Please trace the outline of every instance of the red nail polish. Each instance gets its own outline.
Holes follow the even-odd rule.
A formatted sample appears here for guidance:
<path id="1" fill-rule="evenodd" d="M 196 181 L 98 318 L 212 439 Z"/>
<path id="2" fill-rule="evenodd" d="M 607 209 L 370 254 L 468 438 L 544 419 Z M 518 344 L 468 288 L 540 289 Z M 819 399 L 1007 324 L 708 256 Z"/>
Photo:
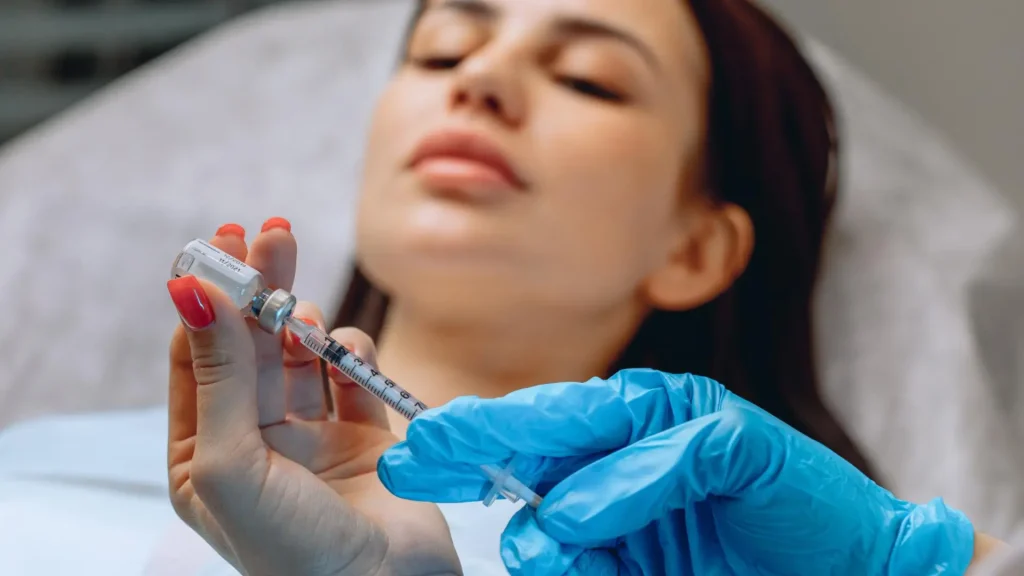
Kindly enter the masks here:
<path id="1" fill-rule="evenodd" d="M 237 224 L 230 223 L 222 226 L 216 231 L 216 236 L 235 236 L 244 239 L 245 235 L 245 231 L 243 227 Z"/>
<path id="2" fill-rule="evenodd" d="M 215 314 L 211 302 L 197 279 L 192 276 L 185 276 L 168 281 L 167 285 L 171 298 L 183 322 L 191 329 L 196 331 L 206 329 L 215 322 Z"/>
<path id="3" fill-rule="evenodd" d="M 274 229 L 281 229 L 287 232 L 291 232 L 291 225 L 289 221 L 280 217 L 274 217 L 265 222 L 262 227 L 261 232 L 267 232 Z"/>
<path id="4" fill-rule="evenodd" d="M 346 378 L 340 370 L 332 364 L 328 364 L 328 374 L 330 378 L 334 380 L 338 380 Z"/>

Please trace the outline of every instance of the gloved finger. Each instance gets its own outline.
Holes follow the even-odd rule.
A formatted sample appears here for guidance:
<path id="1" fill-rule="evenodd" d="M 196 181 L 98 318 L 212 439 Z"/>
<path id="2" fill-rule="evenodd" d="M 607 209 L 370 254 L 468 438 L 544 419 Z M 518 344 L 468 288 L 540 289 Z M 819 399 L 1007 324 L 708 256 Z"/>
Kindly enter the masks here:
<path id="1" fill-rule="evenodd" d="M 408 428 L 407 440 L 412 454 L 444 461 L 479 464 L 506 460 L 514 454 L 560 457 L 580 456 L 617 449 L 701 415 L 717 411 L 728 393 L 720 384 L 709 379 L 688 375 L 675 376 L 652 370 L 639 369 L 622 371 L 608 380 L 592 379 L 586 382 L 550 384 L 516 391 L 502 398 L 488 400 L 472 397 L 459 398 L 442 407 L 422 413 Z"/>
<path id="2" fill-rule="evenodd" d="M 417 458 L 410 453 L 406 443 L 402 442 L 387 450 L 378 460 L 377 470 L 378 476 L 384 487 L 394 495 L 405 500 L 439 503 L 458 503 L 483 501 L 490 489 L 492 483 L 483 473 L 479 466 L 433 461 Z M 519 474 L 512 474 L 521 480 Z"/>
<path id="3" fill-rule="evenodd" d="M 333 366 L 328 366 L 328 376 L 330 380 L 336 420 L 358 423 L 370 424 L 385 430 L 390 429 L 386 407 L 382 401 L 355 383 Z M 373 340 L 364 332 L 355 328 L 347 327 L 333 330 L 329 335 L 347 349 L 376 369 L 377 365 L 376 349 Z"/>
<path id="4" fill-rule="evenodd" d="M 765 416 L 755 409 L 731 408 L 686 423 L 635 443 L 583 468 L 552 489 L 537 512 L 539 524 L 545 532 L 561 542 L 584 546 L 592 546 L 636 531 L 674 510 L 682 509 L 713 496 L 737 498 L 759 490 L 771 491 L 771 483 L 785 464 L 789 442 L 785 434 L 777 426 L 765 426 Z"/>
<path id="5" fill-rule="evenodd" d="M 523 389 L 497 399 L 483 399 L 476 397 L 459 397 L 439 408 L 426 411 L 410 423 L 407 432 L 407 442 L 410 452 L 417 457 L 445 462 L 481 465 L 504 461 L 516 454 L 555 457 L 569 457 L 617 448 L 628 443 L 634 423 L 627 404 L 614 389 L 603 381 L 595 379 L 584 383 L 559 383 Z"/>
<path id="6" fill-rule="evenodd" d="M 282 334 L 272 335 L 262 331 L 254 323 L 250 323 L 253 341 L 255 345 L 258 375 L 256 384 L 261 427 L 285 421 L 288 406 L 283 361 Z M 264 224 L 260 234 L 251 243 L 246 263 L 261 272 L 269 288 L 291 290 L 296 268 L 297 246 L 288 221 L 281 218 L 272 218 Z"/>
<path id="7" fill-rule="evenodd" d="M 621 569 L 620 564 L 612 553 L 603 549 L 590 549 L 558 542 L 542 530 L 537 523 L 533 509 L 523 508 L 513 516 L 503 533 L 501 539 L 501 557 L 511 576 L 567 576 L 572 575 L 617 576 L 624 573 Z"/>
<path id="8" fill-rule="evenodd" d="M 412 453 L 406 442 L 401 442 L 385 451 L 378 461 L 378 476 L 385 488 L 398 497 L 408 500 L 447 503 L 480 502 L 486 497 L 491 488 L 492 482 L 481 470 L 479 465 L 461 463 L 418 456 Z M 570 475 L 606 454 L 602 452 L 578 457 L 560 458 L 551 458 L 523 455 L 516 457 L 512 475 L 542 495 Z M 502 469 L 507 466 L 507 462 L 492 463 Z"/>
<path id="9" fill-rule="evenodd" d="M 286 399 L 289 414 L 302 420 L 325 420 L 327 415 L 327 399 L 325 393 L 325 383 L 319 357 L 302 344 L 300 338 L 285 329 L 284 346 L 284 368 Z M 310 325 L 323 329 L 325 324 L 323 314 L 317 306 L 309 302 L 301 301 L 296 304 L 294 317 Z"/>
<path id="10" fill-rule="evenodd" d="M 168 289 L 184 325 L 191 363 L 187 364 L 176 358 L 172 360 L 171 387 L 177 403 L 184 402 L 179 395 L 194 391 L 196 408 L 195 421 L 196 437 L 191 462 L 191 479 L 198 493 L 200 483 L 196 471 L 212 465 L 226 474 L 218 477 L 246 477 L 261 470 L 266 460 L 258 428 L 258 413 L 254 384 L 256 380 L 254 347 L 247 324 L 228 296 L 213 284 L 188 276 L 168 281 Z M 171 352 L 180 355 L 183 351 L 180 347 Z"/>
<path id="11" fill-rule="evenodd" d="M 515 455 L 534 465 L 532 469 L 515 475 L 542 495 L 568 475 L 608 453 L 703 413 L 717 411 L 730 395 L 718 382 L 689 375 L 675 376 L 651 370 L 624 370 L 607 380 L 593 379 L 583 383 L 550 384 L 521 390 L 492 401 L 473 397 L 458 398 L 442 407 L 425 412 L 409 425 L 406 442 L 386 452 L 378 464 L 378 476 L 391 493 L 406 499 L 451 502 L 477 501 L 487 492 L 475 468 L 482 464 L 506 463 Z"/>

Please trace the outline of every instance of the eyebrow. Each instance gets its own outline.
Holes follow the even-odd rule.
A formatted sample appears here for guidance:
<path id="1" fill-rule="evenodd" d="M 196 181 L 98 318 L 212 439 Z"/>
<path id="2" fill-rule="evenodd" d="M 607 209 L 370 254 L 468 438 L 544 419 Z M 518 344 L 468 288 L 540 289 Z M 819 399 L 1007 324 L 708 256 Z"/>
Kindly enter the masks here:
<path id="1" fill-rule="evenodd" d="M 556 19 L 554 30 L 562 35 L 582 37 L 591 37 L 612 39 L 627 45 L 637 51 L 644 60 L 656 71 L 660 71 L 660 65 L 658 59 L 648 45 L 630 33 L 605 23 L 577 16 L 562 16 Z M 480 20 L 491 21 L 498 19 L 501 15 L 500 9 L 482 0 L 446 0 L 428 6 L 426 10 L 435 9 L 444 9 L 456 11 Z"/>

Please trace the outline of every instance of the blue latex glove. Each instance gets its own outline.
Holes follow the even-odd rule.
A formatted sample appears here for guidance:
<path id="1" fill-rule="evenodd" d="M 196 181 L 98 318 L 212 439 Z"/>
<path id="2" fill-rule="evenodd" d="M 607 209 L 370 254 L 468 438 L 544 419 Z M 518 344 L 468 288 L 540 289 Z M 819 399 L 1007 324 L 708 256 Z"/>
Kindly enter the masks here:
<path id="1" fill-rule="evenodd" d="M 609 379 L 548 385 L 522 390 L 500 399 L 461 398 L 417 418 L 408 429 L 407 440 L 385 453 L 377 468 L 382 481 L 395 495 L 416 501 L 455 502 L 480 501 L 489 487 L 476 466 L 506 462 L 516 453 L 516 476 L 535 485 L 546 498 L 537 511 L 525 507 L 513 518 L 502 536 L 501 554 L 513 575 L 609 574 L 906 575 L 963 575 L 972 557 L 974 530 L 966 516 L 936 500 L 922 506 L 899 500 L 829 450 L 707 378 L 671 375 L 649 370 L 627 370 Z"/>

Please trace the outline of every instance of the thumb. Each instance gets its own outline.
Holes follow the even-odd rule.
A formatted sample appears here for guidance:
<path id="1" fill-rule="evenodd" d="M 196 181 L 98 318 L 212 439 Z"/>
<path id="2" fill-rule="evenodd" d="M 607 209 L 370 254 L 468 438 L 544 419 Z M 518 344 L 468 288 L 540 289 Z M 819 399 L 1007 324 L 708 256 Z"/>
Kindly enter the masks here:
<path id="1" fill-rule="evenodd" d="M 699 418 L 649 437 L 600 459 L 570 476 L 547 494 L 538 514 L 538 522 L 542 529 L 560 542 L 590 547 L 632 533 L 676 510 L 683 509 L 714 496 L 741 497 L 749 492 L 767 488 L 786 463 L 787 442 L 778 429 L 766 425 L 763 415 L 753 409 L 734 408 Z"/>
<path id="2" fill-rule="evenodd" d="M 237 447 L 245 445 L 246 438 L 259 435 L 256 390 L 256 373 L 255 350 L 250 330 L 241 313 L 226 294 L 215 285 L 190 275 L 168 281 L 168 288 L 173 302 L 185 326 L 191 354 L 196 388 L 196 457 L 206 450 L 221 457 L 237 455 Z"/>
<path id="3" fill-rule="evenodd" d="M 609 542 L 609 548 L 590 549 L 558 542 L 538 527 L 533 508 L 525 507 L 515 514 L 506 527 L 501 536 L 500 545 L 501 556 L 510 576 L 610 576 L 622 573 L 620 563 L 611 551 L 614 542 Z"/>

